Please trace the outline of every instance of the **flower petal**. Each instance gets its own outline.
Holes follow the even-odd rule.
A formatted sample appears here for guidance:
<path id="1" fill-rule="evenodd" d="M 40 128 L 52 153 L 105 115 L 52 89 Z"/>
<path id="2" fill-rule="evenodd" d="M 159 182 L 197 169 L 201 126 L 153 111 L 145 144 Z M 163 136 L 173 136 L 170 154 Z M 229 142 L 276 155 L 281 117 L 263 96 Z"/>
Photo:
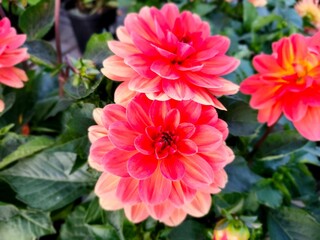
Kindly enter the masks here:
<path id="1" fill-rule="evenodd" d="M 180 209 L 175 209 L 167 219 L 162 220 L 165 224 L 172 227 L 177 226 L 182 223 L 185 218 L 186 218 L 187 214 L 184 210 Z"/>
<path id="2" fill-rule="evenodd" d="M 185 172 L 185 168 L 184 164 L 180 161 L 178 156 L 176 155 L 172 155 L 162 160 L 161 164 L 160 165 L 160 169 L 163 176 L 170 180 L 174 181 L 179 180 L 183 177 Z"/>
<path id="3" fill-rule="evenodd" d="M 211 206 L 212 198 L 211 200 L 211 195 L 207 193 L 197 192 L 196 196 L 195 197 L 192 201 L 192 202 L 183 207 L 183 211 L 184 210 L 189 214 L 192 216 L 197 217 L 201 217 L 205 215 L 209 212 Z"/>
<path id="4" fill-rule="evenodd" d="M 197 153 L 198 151 L 198 147 L 196 143 L 189 139 L 183 139 L 177 143 L 177 148 L 179 153 L 186 156 L 191 156 Z"/>
<path id="5" fill-rule="evenodd" d="M 102 123 L 105 128 L 108 129 L 111 124 L 117 121 L 126 121 L 126 109 L 122 106 L 118 104 L 108 104 L 103 108 L 101 116 Z"/>
<path id="6" fill-rule="evenodd" d="M 133 178 L 140 179 L 145 179 L 149 177 L 154 173 L 156 169 L 158 164 L 158 160 L 153 157 L 155 156 L 151 156 L 140 154 L 142 153 L 137 153 L 129 159 L 127 168 L 129 173 Z"/>
<path id="7" fill-rule="evenodd" d="M 135 130 L 134 132 L 131 127 L 127 122 L 123 121 L 118 121 L 110 125 L 109 130 L 109 138 L 112 143 L 118 148 L 122 150 L 128 151 L 132 151 L 135 150 L 134 141 L 138 134 Z"/>
<path id="8" fill-rule="evenodd" d="M 163 91 L 171 98 L 177 100 L 189 100 L 193 98 L 195 94 L 191 87 L 185 82 L 180 79 L 175 80 L 175 81 L 163 79 L 162 83 Z"/>
<path id="9" fill-rule="evenodd" d="M 127 163 L 130 158 L 135 154 L 135 152 L 131 152 L 125 151 L 115 148 L 103 156 L 102 160 L 101 160 L 105 170 L 117 176 L 124 177 L 128 177 L 130 176 L 127 170 Z"/>
<path id="10" fill-rule="evenodd" d="M 130 205 L 139 203 L 140 201 L 139 193 L 138 188 L 139 181 L 133 178 L 128 177 L 126 178 L 121 178 L 121 179 L 118 184 L 116 191 L 116 195 L 123 204 Z"/>
<path id="11" fill-rule="evenodd" d="M 171 181 L 162 176 L 162 172 L 161 174 L 159 167 L 153 174 L 150 178 L 143 180 L 140 181 L 139 185 L 139 189 L 140 197 L 142 201 L 148 204 L 153 204 L 151 205 L 159 204 L 165 201 L 169 196 L 172 188 Z"/>
<path id="12" fill-rule="evenodd" d="M 203 152 L 212 151 L 221 145 L 223 138 L 222 133 L 215 128 L 211 126 L 207 125 L 198 125 L 197 127 L 196 125 L 196 130 L 192 137 L 190 139 L 197 144 L 198 148 L 198 152 Z"/>
<path id="13" fill-rule="evenodd" d="M 172 80 L 177 79 L 180 77 L 180 76 L 174 65 L 170 62 L 163 60 L 157 60 L 153 62 L 151 66 L 151 70 L 159 76 L 163 78 Z"/>
<path id="14" fill-rule="evenodd" d="M 146 206 L 144 203 L 140 203 L 135 205 L 130 206 L 126 206 L 124 209 L 125 214 L 126 216 L 131 222 L 136 223 L 142 222 L 144 220 L 149 216 L 149 214 L 147 210 Z"/>
<path id="15" fill-rule="evenodd" d="M 128 87 L 128 82 L 122 82 L 116 89 L 114 95 L 114 100 L 116 104 L 119 104 L 123 106 L 127 106 L 130 100 L 134 98 L 135 97 L 137 93 L 135 91 L 131 91 Z"/>
<path id="16" fill-rule="evenodd" d="M 134 144 L 137 150 L 141 153 L 145 155 L 150 155 L 154 153 L 154 149 L 153 142 L 150 138 L 145 135 L 140 135 L 135 139 Z M 150 127 L 146 129 L 146 131 L 151 128 L 153 127 Z"/>
<path id="17" fill-rule="evenodd" d="M 133 129 L 141 133 L 145 133 L 145 128 L 151 125 L 152 125 L 151 121 L 148 115 L 148 110 L 147 113 L 143 106 L 144 103 L 147 107 L 149 105 L 144 102 L 140 101 L 136 98 L 128 104 L 127 111 L 127 118 L 128 122 L 132 128 Z"/>
<path id="18" fill-rule="evenodd" d="M 305 115 L 300 121 L 294 122 L 293 123 L 296 128 L 301 135 L 307 139 L 311 141 L 319 141 L 320 139 L 320 107 L 310 107 Z"/>
<path id="19" fill-rule="evenodd" d="M 180 181 L 173 181 L 172 184 L 172 190 L 170 194 L 169 199 L 176 207 L 180 207 L 185 204 L 191 201 L 195 195 L 196 194 L 196 190 L 188 187 L 185 185 Z"/>

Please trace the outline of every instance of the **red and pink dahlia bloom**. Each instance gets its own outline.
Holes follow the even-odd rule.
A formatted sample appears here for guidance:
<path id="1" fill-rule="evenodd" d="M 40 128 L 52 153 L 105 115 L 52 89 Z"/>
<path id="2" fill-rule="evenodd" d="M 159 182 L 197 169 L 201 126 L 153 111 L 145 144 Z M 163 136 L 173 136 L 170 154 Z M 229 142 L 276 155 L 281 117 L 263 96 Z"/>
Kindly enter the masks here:
<path id="1" fill-rule="evenodd" d="M 211 194 L 218 193 L 225 185 L 227 181 L 227 176 L 224 170 L 225 165 L 231 162 L 234 157 L 232 150 L 224 144 L 228 133 L 227 124 L 218 118 L 216 110 L 213 106 L 207 106 L 191 101 L 180 101 L 170 100 L 164 101 L 150 100 L 143 94 L 139 94 L 125 107 L 118 104 L 111 104 L 94 111 L 94 117 L 98 125 L 89 128 L 89 137 L 92 143 L 89 156 L 89 164 L 99 171 L 103 172 L 94 190 L 100 199 L 101 206 L 107 210 L 124 209 L 127 216 L 132 222 L 139 222 L 150 216 L 169 225 L 176 225 L 182 222 L 187 214 L 197 217 L 203 216 L 209 211 L 211 204 Z"/>
<path id="2" fill-rule="evenodd" d="M 299 34 L 295 34 L 289 37 L 286 37 L 273 44 L 273 54 L 261 54 L 254 57 L 253 64 L 258 73 L 246 79 L 241 83 L 240 88 L 241 92 L 252 95 L 250 102 L 251 107 L 259 110 L 258 119 L 262 123 L 266 122 L 269 126 L 275 123 L 283 113 L 293 124 L 302 136 L 312 141 L 320 141 L 320 46 L 320 32 L 312 37 L 306 37 Z"/>
<path id="3" fill-rule="evenodd" d="M 23 61 L 28 60 L 29 56 L 26 48 L 19 48 L 26 40 L 26 34 L 17 34 L 16 30 L 12 27 L 10 22 L 8 18 L 4 18 L 0 20 L 0 83 L 15 88 L 20 88 L 24 86 L 23 82 L 28 80 L 26 73 L 22 70 L 14 66 Z"/>
<path id="4" fill-rule="evenodd" d="M 221 109 L 225 109 L 215 96 L 234 94 L 238 91 L 238 86 L 221 77 L 235 70 L 240 62 L 236 59 L 226 55 L 230 42 L 228 38 L 220 35 L 211 36 L 209 24 L 201 20 L 199 16 L 188 11 L 179 12 L 178 6 L 171 4 L 165 4 L 160 10 L 153 7 L 143 7 L 138 14 L 134 13 L 128 14 L 125 20 L 125 24 L 117 29 L 117 35 L 120 41 L 108 41 L 109 48 L 115 55 L 109 57 L 103 63 L 102 73 L 109 78 L 116 81 L 123 81 L 115 93 L 115 102 L 124 105 L 137 93 L 145 93 L 149 99 L 162 101 L 170 99 L 181 100 L 192 100 L 201 104 L 214 106 Z"/>

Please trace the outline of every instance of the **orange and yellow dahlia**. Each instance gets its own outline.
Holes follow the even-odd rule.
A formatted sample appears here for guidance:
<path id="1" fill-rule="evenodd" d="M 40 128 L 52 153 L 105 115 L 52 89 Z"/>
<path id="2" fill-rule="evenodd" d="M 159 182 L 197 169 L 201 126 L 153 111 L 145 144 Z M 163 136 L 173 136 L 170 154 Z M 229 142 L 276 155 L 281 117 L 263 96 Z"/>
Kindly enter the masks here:
<path id="1" fill-rule="evenodd" d="M 312 37 L 306 37 L 299 34 L 295 34 L 289 37 L 286 37 L 273 44 L 273 54 L 261 54 L 254 57 L 253 62 L 254 67 L 258 73 L 245 79 L 240 86 L 241 93 L 252 95 L 250 102 L 251 107 L 259 110 L 258 119 L 261 122 L 266 122 L 269 126 L 275 123 L 283 113 L 293 124 L 302 136 L 310 140 L 315 141 L 320 140 L 320 43 L 320 32 Z"/>

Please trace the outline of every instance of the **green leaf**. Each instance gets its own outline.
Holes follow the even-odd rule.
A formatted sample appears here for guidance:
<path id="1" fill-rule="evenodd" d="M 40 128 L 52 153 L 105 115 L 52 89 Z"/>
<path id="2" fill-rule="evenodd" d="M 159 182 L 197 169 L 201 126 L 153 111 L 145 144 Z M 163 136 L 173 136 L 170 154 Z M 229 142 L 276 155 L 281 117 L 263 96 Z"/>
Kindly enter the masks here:
<path id="1" fill-rule="evenodd" d="M 33 6 L 28 7 L 21 15 L 19 19 L 19 26 L 27 35 L 29 40 L 32 40 L 42 38 L 50 29 L 53 25 L 54 21 L 54 12 L 55 0 L 43 0 Z"/>
<path id="2" fill-rule="evenodd" d="M 262 29 L 264 27 L 276 21 L 283 21 L 283 18 L 277 15 L 273 14 L 270 14 L 266 16 L 259 16 L 253 21 L 252 26 L 253 31 L 258 31 Z"/>
<path id="3" fill-rule="evenodd" d="M 259 182 L 255 185 L 254 191 L 257 197 L 258 202 L 267 206 L 271 208 L 277 208 L 281 206 L 283 198 L 282 194 L 279 190 L 275 189 L 273 185 L 272 180 L 268 179 L 264 179 Z"/>
<path id="4" fill-rule="evenodd" d="M 254 5 L 248 1 L 243 1 L 243 22 L 245 29 L 250 30 L 251 28 L 251 26 L 254 21 L 258 16 L 258 13 L 256 7 L 252 6 Z"/>
<path id="5" fill-rule="evenodd" d="M 283 207 L 285 208 L 279 209 L 276 211 L 270 211 L 268 215 L 268 227 L 271 240 L 320 240 L 320 225 L 310 214 L 305 211 L 301 209 L 295 208 Z"/>
<path id="6" fill-rule="evenodd" d="M 0 177 L 7 181 L 10 185 L 17 193 L 17 198 L 29 205 L 31 207 L 44 210 L 54 210 L 62 207 L 68 204 L 84 194 L 88 192 L 88 188 L 94 184 L 94 180 L 86 170 L 86 166 L 71 174 L 71 171 L 76 158 L 76 154 L 64 152 L 54 152 L 52 153 L 45 153 L 39 154 L 32 158 L 27 159 L 0 173 Z"/>
<path id="7" fill-rule="evenodd" d="M 105 240 L 118 240 L 117 234 L 112 227 L 106 224 L 104 225 L 90 225 L 85 223 L 86 209 L 84 206 L 78 206 L 75 211 L 70 214 L 66 219 L 66 223 L 62 225 L 60 236 L 60 240 L 76 240 L 84 239 Z"/>
<path id="8" fill-rule="evenodd" d="M 16 94 L 12 92 L 7 94 L 4 97 L 5 108 L 4 111 L 0 113 L 0 117 L 6 113 L 11 108 L 15 102 L 16 98 Z"/>
<path id="9" fill-rule="evenodd" d="M 263 144 L 262 144 L 257 153 L 257 159 L 261 161 L 268 161 L 277 159 L 282 158 L 302 148 L 308 141 L 300 135 L 300 134 L 293 130 L 283 130 L 285 131 L 274 132 L 276 133 L 271 133 Z"/>
<path id="10" fill-rule="evenodd" d="M 31 41 L 28 41 L 23 45 L 28 48 L 28 52 L 30 55 L 31 60 L 35 63 L 49 68 L 55 68 L 57 63 L 57 56 L 56 52 L 52 46 L 48 42 L 41 40 L 35 40 Z"/>
<path id="11" fill-rule="evenodd" d="M 26 141 L 27 143 L 27 137 L 25 136 L 19 135 L 15 133 L 10 132 L 5 135 L 5 136 L 0 142 L 0 160 L 1 160 L 14 151 L 21 145 L 23 145 Z"/>
<path id="12" fill-rule="evenodd" d="M 248 192 L 255 183 L 261 179 L 261 177 L 257 175 L 249 169 L 249 168 L 246 161 L 241 157 L 236 157 L 236 158 L 231 164 L 227 165 L 226 170 L 228 174 L 228 181 L 227 185 L 224 190 L 223 188 L 223 193 L 240 192 Z"/>
<path id="13" fill-rule="evenodd" d="M 186 220 L 180 225 L 172 230 L 169 235 L 169 240 L 205 240 L 207 239 L 205 233 L 204 235 L 205 231 L 206 231 L 204 226 L 197 222 L 192 220 Z"/>
<path id="14" fill-rule="evenodd" d="M 228 124 L 228 126 L 230 133 L 231 134 L 235 136 L 249 136 L 256 133 L 256 132 L 258 128 L 261 124 L 257 122 L 257 112 L 251 108 L 250 108 L 248 104 L 241 101 L 236 101 L 228 99 L 228 102 L 224 101 L 223 102 L 226 107 L 228 110 L 228 112 L 221 114 L 225 117 L 224 118 Z"/>
<path id="15" fill-rule="evenodd" d="M 83 58 L 92 60 L 93 61 L 98 65 L 102 65 L 103 60 L 105 59 L 113 53 L 109 50 L 107 43 L 107 41 L 113 40 L 112 34 L 110 33 L 105 32 L 103 33 L 97 34 L 93 34 L 90 38 L 86 46 L 85 52 L 84 53 Z"/>
<path id="16" fill-rule="evenodd" d="M 0 204 L 0 232 L 1 240 L 32 240 L 40 237 L 46 235 L 56 233 L 53 227 L 48 213 L 46 213 L 34 210 L 20 210 L 13 205 L 5 204 Z"/>
<path id="17" fill-rule="evenodd" d="M 93 86 L 87 86 L 82 82 L 78 84 L 80 85 L 74 86 L 73 83 L 72 84 L 73 80 L 72 78 L 69 78 L 67 82 L 64 86 L 64 89 L 67 94 L 71 97 L 78 100 L 86 97 L 93 93 L 95 90 L 100 84 L 103 78 L 102 76 L 97 76 L 97 79 L 96 79 L 92 81 L 96 81 L 91 85 Z"/>
<path id="18" fill-rule="evenodd" d="M 26 143 L 20 146 L 13 152 L 4 158 L 0 163 L 0 169 L 18 160 L 18 159 L 30 156 L 37 152 L 49 147 L 54 144 L 54 140 L 50 138 L 41 136 L 37 137 L 35 137 L 30 140 Z"/>

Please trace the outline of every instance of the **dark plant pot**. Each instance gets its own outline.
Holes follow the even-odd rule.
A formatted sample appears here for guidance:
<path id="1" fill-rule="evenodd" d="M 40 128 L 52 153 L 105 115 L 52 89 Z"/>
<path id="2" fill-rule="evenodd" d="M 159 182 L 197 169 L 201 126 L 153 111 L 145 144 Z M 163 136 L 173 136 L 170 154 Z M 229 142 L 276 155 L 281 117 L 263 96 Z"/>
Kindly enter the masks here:
<path id="1" fill-rule="evenodd" d="M 64 5 L 65 10 L 66 10 L 72 26 L 74 31 L 74 32 L 80 51 L 84 52 L 86 44 L 92 34 L 96 33 L 100 33 L 104 30 L 108 30 L 111 25 L 115 22 L 116 18 L 116 14 L 117 8 L 107 8 L 100 14 L 90 14 L 92 15 L 81 13 L 75 9 L 75 1 L 69 0 Z"/>

